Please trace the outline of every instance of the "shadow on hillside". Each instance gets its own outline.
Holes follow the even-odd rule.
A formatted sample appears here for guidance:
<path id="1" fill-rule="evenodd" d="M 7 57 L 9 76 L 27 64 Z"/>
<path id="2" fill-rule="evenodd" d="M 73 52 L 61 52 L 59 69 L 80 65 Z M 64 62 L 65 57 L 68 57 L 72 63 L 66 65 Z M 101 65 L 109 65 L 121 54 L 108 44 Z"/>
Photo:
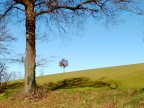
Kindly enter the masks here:
<path id="1" fill-rule="evenodd" d="M 114 81 L 111 81 L 107 82 L 109 81 L 104 81 L 102 80 L 103 78 L 100 79 L 95 81 L 91 81 L 89 78 L 85 77 L 80 77 L 76 78 L 70 78 L 66 79 L 56 82 L 57 83 L 51 82 L 49 83 L 44 85 L 44 88 L 47 88 L 49 90 L 66 89 L 74 88 L 87 87 L 97 87 L 95 88 L 102 87 L 108 87 L 112 89 L 114 89 L 118 88 L 118 84 Z"/>
<path id="2" fill-rule="evenodd" d="M 97 87 L 95 88 L 104 87 L 108 87 L 112 89 L 114 89 L 118 88 L 118 84 L 114 81 L 106 81 L 102 80 L 105 78 L 103 77 L 95 81 L 91 81 L 90 78 L 84 77 L 79 77 L 77 78 L 70 78 L 59 81 L 54 83 L 55 82 L 51 82 L 43 85 L 43 89 L 44 88 L 48 90 L 51 90 L 64 89 L 78 88 L 85 87 Z M 19 89 L 23 87 L 24 87 L 24 82 L 14 82 L 16 83 L 12 83 L 5 86 L 4 86 L 3 90 L 2 88 L 0 93 L 2 93 L 6 90 L 10 90 Z"/>
<path id="3" fill-rule="evenodd" d="M 4 83 L 0 82 L 0 93 L 3 93 L 7 88 L 7 83 Z"/>
<path id="4" fill-rule="evenodd" d="M 24 86 L 24 82 L 17 82 L 9 84 L 8 82 L 1 83 L 0 81 L 0 93 L 2 93 L 6 91 L 6 90 L 19 89 L 23 87 Z"/>
<path id="5" fill-rule="evenodd" d="M 24 82 L 16 82 L 8 85 L 8 89 L 18 89 L 23 87 L 24 86 Z"/>

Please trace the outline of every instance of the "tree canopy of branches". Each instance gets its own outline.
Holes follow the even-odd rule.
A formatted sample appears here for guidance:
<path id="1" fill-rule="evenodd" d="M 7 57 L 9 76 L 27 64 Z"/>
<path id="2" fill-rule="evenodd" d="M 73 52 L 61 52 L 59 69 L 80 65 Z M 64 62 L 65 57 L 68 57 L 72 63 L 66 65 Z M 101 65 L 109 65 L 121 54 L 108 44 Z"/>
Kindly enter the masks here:
<path id="1" fill-rule="evenodd" d="M 69 65 L 68 62 L 69 61 L 63 58 L 59 63 L 59 66 L 62 67 L 63 67 L 65 73 L 65 68 Z"/>
<path id="2" fill-rule="evenodd" d="M 28 93 L 28 92 L 36 87 L 35 74 L 35 69 L 36 65 L 35 61 L 36 53 L 35 43 L 36 39 L 36 21 L 43 20 L 47 21 L 47 22 L 49 26 L 53 24 L 54 23 L 58 28 L 63 29 L 65 28 L 65 25 L 71 27 L 74 23 L 76 27 L 78 21 L 84 21 L 90 16 L 97 19 L 104 19 L 107 23 L 112 22 L 116 23 L 115 22 L 117 18 L 116 16 L 120 14 L 120 9 L 129 11 L 133 11 L 135 13 L 142 14 L 143 12 L 138 5 L 136 4 L 140 4 L 143 3 L 143 0 L 3 0 L 1 1 L 0 2 L 0 21 L 8 20 L 12 19 L 17 20 L 15 19 L 21 18 L 23 18 L 18 20 L 22 20 L 25 19 L 26 35 L 26 43 L 25 74 L 25 92 Z M 139 7 L 139 8 L 135 8 L 135 7 Z M 16 16 L 20 17 L 16 18 Z"/>

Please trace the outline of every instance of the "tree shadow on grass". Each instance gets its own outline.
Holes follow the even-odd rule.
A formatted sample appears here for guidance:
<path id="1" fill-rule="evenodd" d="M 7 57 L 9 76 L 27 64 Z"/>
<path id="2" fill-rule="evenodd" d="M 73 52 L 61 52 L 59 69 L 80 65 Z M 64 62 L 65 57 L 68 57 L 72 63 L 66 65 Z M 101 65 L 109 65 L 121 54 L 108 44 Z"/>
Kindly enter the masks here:
<path id="1" fill-rule="evenodd" d="M 14 82 L 16 83 L 9 84 L 7 88 L 10 89 L 19 89 L 23 87 L 24 86 L 24 82 Z"/>
<path id="2" fill-rule="evenodd" d="M 114 81 L 103 81 L 102 78 L 98 80 L 94 81 L 91 81 L 90 78 L 84 77 L 80 77 L 76 78 L 70 78 L 66 79 L 56 82 L 57 83 L 51 82 L 49 83 L 44 85 L 44 87 L 48 89 L 49 90 L 65 89 L 77 88 L 84 87 L 97 87 L 95 88 L 102 87 L 108 87 L 112 89 L 114 89 L 118 88 L 118 84 Z"/>

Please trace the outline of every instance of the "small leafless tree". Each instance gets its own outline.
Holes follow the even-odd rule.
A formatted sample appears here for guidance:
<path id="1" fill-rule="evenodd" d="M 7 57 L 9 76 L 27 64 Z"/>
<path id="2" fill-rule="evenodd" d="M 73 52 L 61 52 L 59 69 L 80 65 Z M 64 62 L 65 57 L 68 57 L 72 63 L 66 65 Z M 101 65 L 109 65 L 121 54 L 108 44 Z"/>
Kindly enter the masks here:
<path id="1" fill-rule="evenodd" d="M 63 58 L 64 59 L 61 59 L 60 63 L 59 61 L 59 66 L 62 67 L 63 67 L 63 72 L 65 72 L 65 68 L 69 65 L 68 60 L 67 60 Z"/>
<path id="2" fill-rule="evenodd" d="M 17 80 L 18 78 L 17 72 L 12 72 L 11 74 L 11 78 L 9 79 L 13 80 Z"/>
<path id="3" fill-rule="evenodd" d="M 40 76 L 44 76 L 44 70 L 42 68 L 40 71 Z"/>
<path id="4" fill-rule="evenodd" d="M 7 68 L 5 64 L 6 63 L 1 63 L 0 61 L 0 92 L 2 92 L 6 89 L 7 85 L 8 82 L 11 76 L 11 74 L 7 72 Z"/>

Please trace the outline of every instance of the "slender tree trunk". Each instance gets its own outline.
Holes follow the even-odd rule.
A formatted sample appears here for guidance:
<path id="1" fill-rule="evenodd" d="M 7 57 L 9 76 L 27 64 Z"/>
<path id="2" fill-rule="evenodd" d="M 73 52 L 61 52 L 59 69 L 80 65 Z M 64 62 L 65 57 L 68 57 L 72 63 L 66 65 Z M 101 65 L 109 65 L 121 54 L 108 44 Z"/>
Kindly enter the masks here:
<path id="1" fill-rule="evenodd" d="M 36 55 L 35 42 L 36 41 L 35 38 L 35 23 L 36 23 L 34 11 L 34 4 L 32 3 L 28 4 L 30 5 L 25 6 L 26 10 L 26 52 L 25 67 L 25 93 L 30 93 L 28 92 L 36 87 L 35 74 L 35 69 L 36 65 L 35 60 Z"/>
<path id="2" fill-rule="evenodd" d="M 63 71 L 65 74 L 65 67 L 63 67 Z"/>

